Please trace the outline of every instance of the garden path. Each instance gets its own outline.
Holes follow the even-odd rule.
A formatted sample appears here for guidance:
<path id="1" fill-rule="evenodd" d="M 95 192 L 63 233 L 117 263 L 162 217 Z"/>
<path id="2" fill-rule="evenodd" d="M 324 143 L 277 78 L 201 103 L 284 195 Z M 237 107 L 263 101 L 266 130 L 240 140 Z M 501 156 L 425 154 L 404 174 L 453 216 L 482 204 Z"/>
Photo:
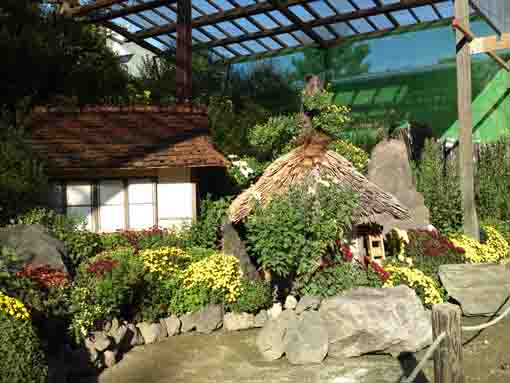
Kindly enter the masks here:
<path id="1" fill-rule="evenodd" d="M 112 368 L 105 371 L 98 379 L 99 383 L 208 383 L 216 382 L 235 383 L 393 383 L 398 382 L 402 369 L 398 360 L 390 357 L 377 355 L 345 360 L 326 359 L 322 365 L 292 366 L 284 359 L 273 362 L 264 362 L 256 349 L 255 340 L 257 330 L 246 331 L 225 333 L 220 332 L 210 335 L 185 335 L 169 338 L 159 343 L 136 348 L 124 356 L 122 361 Z"/>
<path id="2" fill-rule="evenodd" d="M 98 379 L 98 383 L 286 383 L 398 383 L 402 369 L 409 371 L 416 365 L 413 356 L 399 361 L 388 356 L 374 355 L 344 360 L 327 358 L 322 365 L 292 366 L 284 358 L 274 362 L 264 362 L 256 350 L 255 341 L 257 330 L 246 331 L 226 333 L 220 332 L 208 336 L 185 335 L 169 338 L 162 342 L 133 349 L 114 367 L 105 371 Z M 510 317 L 506 319 L 479 334 L 471 333 L 464 333 L 464 362 L 466 383 L 510 383 Z M 415 383 L 433 382 L 432 364 L 428 364 L 424 374 Z M 486 322 L 489 318 L 463 318 L 463 325 L 471 325 Z M 416 357 L 421 359 L 422 352 Z"/>

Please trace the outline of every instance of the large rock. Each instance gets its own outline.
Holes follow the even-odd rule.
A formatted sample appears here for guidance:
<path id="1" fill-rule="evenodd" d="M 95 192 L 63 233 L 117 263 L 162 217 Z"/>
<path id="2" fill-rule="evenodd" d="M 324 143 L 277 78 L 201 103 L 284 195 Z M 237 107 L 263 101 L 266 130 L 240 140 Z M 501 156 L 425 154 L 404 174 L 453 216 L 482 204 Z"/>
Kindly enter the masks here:
<path id="1" fill-rule="evenodd" d="M 181 329 L 182 332 L 188 332 L 196 329 L 197 332 L 208 334 L 221 327 L 223 320 L 223 305 L 211 304 L 194 313 L 189 313 L 184 315 L 179 318 L 182 324 Z"/>
<path id="2" fill-rule="evenodd" d="M 253 280 L 259 280 L 260 276 L 250 258 L 246 250 L 244 242 L 240 239 L 239 235 L 233 225 L 227 221 L 221 226 L 222 234 L 222 247 L 223 253 L 235 256 L 239 260 L 241 269 L 246 277 Z"/>
<path id="3" fill-rule="evenodd" d="M 121 345 L 125 348 L 133 347 L 135 346 L 142 345 L 144 344 L 144 340 L 139 329 L 133 324 L 128 324 L 127 327 L 128 330 L 126 339 L 128 340 L 127 344 Z"/>
<path id="4" fill-rule="evenodd" d="M 303 296 L 299 301 L 295 310 L 297 314 L 300 314 L 308 310 L 317 310 L 320 305 L 321 301 L 321 298 L 317 296 Z"/>
<path id="5" fill-rule="evenodd" d="M 92 344 L 94 346 L 91 346 L 96 350 L 100 352 L 104 351 L 105 350 L 112 345 L 112 339 L 106 334 L 102 332 L 98 331 L 99 332 L 93 332 L 91 336 L 88 338 L 88 342 L 86 342 L 86 347 L 88 348 L 92 347 L 88 345 L 88 344 Z"/>
<path id="6" fill-rule="evenodd" d="M 222 326 L 223 316 L 224 311 L 222 305 L 214 304 L 210 304 L 199 311 L 195 313 L 196 317 L 196 328 L 197 332 L 208 334 Z"/>
<path id="7" fill-rule="evenodd" d="M 66 256 L 66 252 L 64 243 L 52 237 L 42 225 L 15 225 L 0 229 L 0 247 L 6 247 L 13 248 L 22 262 L 22 266 L 31 266 L 35 267 L 39 266 L 48 265 L 55 269 L 68 272 L 63 260 Z M 20 271 L 19 269 L 14 271 Z"/>
<path id="8" fill-rule="evenodd" d="M 319 311 L 327 329 L 329 340 L 329 355 L 344 357 L 352 357 L 374 352 L 380 352 L 389 353 L 395 356 L 403 352 L 416 352 L 431 343 L 432 337 L 431 318 L 414 291 L 405 285 L 392 288 L 377 289 L 373 288 L 361 288 L 349 291 L 341 296 L 325 299 L 322 303 Z"/>
<path id="9" fill-rule="evenodd" d="M 168 334 L 169 337 L 179 334 L 181 327 L 181 322 L 177 316 L 173 315 L 169 317 L 164 319 Z"/>
<path id="10" fill-rule="evenodd" d="M 160 339 L 162 330 L 160 324 L 158 323 L 153 323 L 143 322 L 138 324 L 137 323 L 138 330 L 139 329 L 142 336 L 145 344 L 149 344 L 154 343 Z"/>
<path id="11" fill-rule="evenodd" d="M 409 159 L 406 146 L 404 142 L 400 140 L 385 140 L 376 145 L 372 152 L 368 168 L 368 179 L 396 197 L 401 203 L 409 209 L 412 220 L 408 222 L 397 221 L 390 217 L 385 217 L 381 223 L 384 228 L 385 233 L 396 227 L 405 230 L 426 227 L 429 223 L 429 211 L 425 205 L 423 196 L 417 192 Z"/>
<path id="12" fill-rule="evenodd" d="M 284 308 L 287 310 L 294 310 L 296 307 L 298 303 L 297 299 L 292 295 L 288 295 L 285 301 Z"/>
<path id="13" fill-rule="evenodd" d="M 259 328 L 264 326 L 265 324 L 269 319 L 269 318 L 268 314 L 266 310 L 262 310 L 255 316 L 254 321 L 254 327 L 255 327 Z"/>
<path id="14" fill-rule="evenodd" d="M 510 294 L 510 265 L 482 264 L 456 264 L 452 265 L 441 265 L 439 268 L 439 277 L 449 296 L 453 298 L 460 303 L 464 315 L 468 316 L 485 315 L 492 315 L 502 309 L 506 308 L 508 304 L 502 307 Z"/>
<path id="15" fill-rule="evenodd" d="M 298 320 L 297 326 L 289 328 L 286 338 L 286 346 L 285 351 L 288 361 L 292 364 L 301 364 L 320 363 L 326 356 L 328 352 L 328 333 L 318 311 L 307 311 L 302 314 Z"/>
<path id="16" fill-rule="evenodd" d="M 269 320 L 260 331 L 257 337 L 256 342 L 257 347 L 264 359 L 269 361 L 279 359 L 285 353 L 287 338 L 286 336 L 290 329 L 297 326 L 297 316 L 293 310 L 287 310 L 277 317 L 277 318 Z"/>
<path id="17" fill-rule="evenodd" d="M 253 314 L 245 313 L 226 313 L 223 319 L 223 327 L 228 331 L 233 331 L 249 329 L 255 327 L 255 317 Z"/>

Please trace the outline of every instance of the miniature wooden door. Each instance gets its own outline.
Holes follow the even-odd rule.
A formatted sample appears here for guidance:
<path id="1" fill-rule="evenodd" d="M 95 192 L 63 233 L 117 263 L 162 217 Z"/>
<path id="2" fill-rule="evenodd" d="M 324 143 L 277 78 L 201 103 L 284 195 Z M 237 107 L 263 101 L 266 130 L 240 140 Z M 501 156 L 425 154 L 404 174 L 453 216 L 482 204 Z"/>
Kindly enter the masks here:
<path id="1" fill-rule="evenodd" d="M 367 239 L 367 251 L 369 259 L 378 263 L 381 264 L 385 257 L 384 243 L 384 239 L 382 234 L 368 234 Z"/>

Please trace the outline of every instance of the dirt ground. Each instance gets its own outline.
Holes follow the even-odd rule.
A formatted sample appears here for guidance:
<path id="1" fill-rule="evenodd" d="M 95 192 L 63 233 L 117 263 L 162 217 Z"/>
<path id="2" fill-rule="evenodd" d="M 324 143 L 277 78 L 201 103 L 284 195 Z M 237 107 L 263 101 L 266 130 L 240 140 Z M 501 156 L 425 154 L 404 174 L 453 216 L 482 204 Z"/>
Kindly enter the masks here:
<path id="1" fill-rule="evenodd" d="M 345 360 L 326 359 L 322 365 L 292 366 L 284 358 L 274 362 L 263 362 L 254 345 L 256 330 L 229 333 L 218 333 L 207 336 L 186 335 L 170 338 L 160 343 L 136 348 L 127 354 L 116 366 L 103 372 L 96 382 L 101 383 L 204 383 L 209 382 L 244 383 L 398 383 L 405 372 L 409 373 L 423 354 L 411 355 L 397 359 L 384 355 L 373 355 Z M 494 326 L 479 333 L 464 333 L 464 362 L 466 383 L 510 383 L 510 317 Z M 418 376 L 415 383 L 434 383 L 432 363 L 428 363 L 424 373 Z M 486 322 L 490 318 L 464 318 L 463 324 L 472 325 Z"/>

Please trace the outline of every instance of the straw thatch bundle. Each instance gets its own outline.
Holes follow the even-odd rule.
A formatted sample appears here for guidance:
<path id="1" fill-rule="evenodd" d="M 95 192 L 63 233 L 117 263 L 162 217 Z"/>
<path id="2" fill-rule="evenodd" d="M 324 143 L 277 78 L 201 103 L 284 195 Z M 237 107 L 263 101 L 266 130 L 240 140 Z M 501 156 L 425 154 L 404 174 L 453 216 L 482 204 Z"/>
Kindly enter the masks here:
<path id="1" fill-rule="evenodd" d="M 410 220 L 408 209 L 404 206 L 393 196 L 372 183 L 356 170 L 350 162 L 335 152 L 326 149 L 329 141 L 324 135 L 319 134 L 308 140 L 302 145 L 276 160 L 269 166 L 257 182 L 238 196 L 232 203 L 229 210 L 229 217 L 234 224 L 247 217 L 258 200 L 262 204 L 267 203 L 273 196 L 287 191 L 291 185 L 299 183 L 310 177 L 315 177 L 317 181 L 321 179 L 351 190 L 359 195 L 359 206 L 355 212 L 354 221 L 357 224 L 379 223 L 389 218 L 400 220 Z"/>

